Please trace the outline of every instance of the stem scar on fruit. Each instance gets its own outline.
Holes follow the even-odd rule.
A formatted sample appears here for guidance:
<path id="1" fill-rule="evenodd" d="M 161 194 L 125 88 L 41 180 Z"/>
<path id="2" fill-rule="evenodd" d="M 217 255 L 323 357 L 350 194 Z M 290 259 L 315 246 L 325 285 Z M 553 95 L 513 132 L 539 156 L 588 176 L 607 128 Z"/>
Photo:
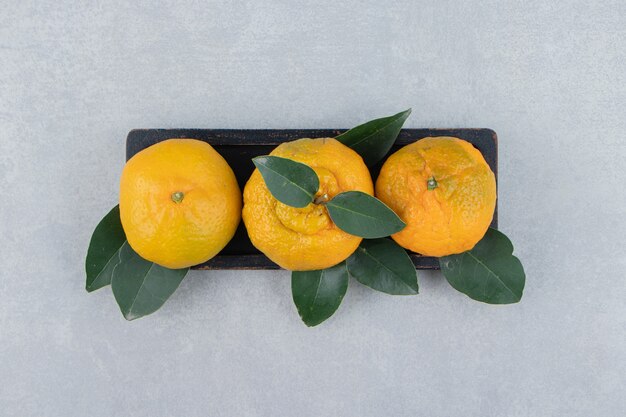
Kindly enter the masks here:
<path id="1" fill-rule="evenodd" d="M 437 189 L 438 184 L 434 177 L 435 176 L 431 177 L 427 180 L 427 189 L 430 190 L 434 190 L 436 187 Z"/>
<path id="2" fill-rule="evenodd" d="M 182 202 L 184 198 L 184 193 L 179 191 L 177 192 L 172 193 L 171 198 L 173 202 L 177 203 L 177 204 Z"/>
<path id="3" fill-rule="evenodd" d="M 313 203 L 317 205 L 327 203 L 329 198 L 328 194 L 325 194 L 318 196 L 314 199 Z"/>

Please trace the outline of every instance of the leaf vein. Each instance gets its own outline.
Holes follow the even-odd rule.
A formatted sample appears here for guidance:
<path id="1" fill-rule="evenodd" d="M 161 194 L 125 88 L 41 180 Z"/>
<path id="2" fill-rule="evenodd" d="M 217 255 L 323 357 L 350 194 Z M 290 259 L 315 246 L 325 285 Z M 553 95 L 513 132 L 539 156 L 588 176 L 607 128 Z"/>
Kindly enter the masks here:
<path id="1" fill-rule="evenodd" d="M 484 263 L 470 252 L 465 253 L 468 255 L 484 268 L 498 280 L 512 295 L 517 298 L 518 297 L 516 293 L 492 270 Z"/>
<path id="2" fill-rule="evenodd" d="M 111 262 L 114 258 L 118 258 L 118 262 L 119 260 L 119 253 L 118 255 L 119 250 L 123 244 L 113 253 L 113 254 L 106 263 L 90 284 L 89 287 L 90 288 L 95 284 L 102 274 L 107 268 Z"/>
<path id="3" fill-rule="evenodd" d="M 270 169 L 266 167 L 267 169 L 274 173 L 282 178 L 287 181 L 281 186 L 287 185 L 287 183 L 291 184 L 298 188 L 304 192 L 309 196 L 312 196 L 313 194 L 295 182 L 291 181 L 288 177 L 286 177 L 278 172 Z"/>
<path id="4" fill-rule="evenodd" d="M 399 279 L 401 283 L 408 288 L 414 291 L 414 288 L 413 288 L 407 283 L 402 279 L 398 273 L 392 270 L 385 265 L 376 258 L 371 255 L 368 251 L 364 250 L 364 253 L 378 264 L 382 266 L 382 267 L 390 272 Z"/>
<path id="5" fill-rule="evenodd" d="M 155 265 L 155 263 L 151 263 L 150 267 L 144 275 L 140 286 L 136 292 L 128 311 L 129 311 L 130 314 L 133 310 L 136 301 L 146 281 L 146 277 L 148 276 L 152 269 Z"/>

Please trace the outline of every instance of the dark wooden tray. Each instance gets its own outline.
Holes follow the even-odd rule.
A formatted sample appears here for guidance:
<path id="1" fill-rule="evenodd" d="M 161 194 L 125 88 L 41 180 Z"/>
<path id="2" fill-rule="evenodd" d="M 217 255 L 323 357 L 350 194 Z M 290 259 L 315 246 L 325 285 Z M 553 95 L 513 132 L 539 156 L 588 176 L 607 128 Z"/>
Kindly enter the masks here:
<path id="1" fill-rule="evenodd" d="M 335 137 L 346 129 L 236 130 L 214 129 L 137 129 L 129 132 L 126 145 L 126 156 L 127 160 L 142 149 L 161 141 L 171 138 L 192 138 L 208 142 L 225 158 L 232 168 L 242 190 L 254 168 L 251 159 L 256 156 L 269 154 L 274 147 L 283 142 L 300 138 Z M 197 269 L 280 269 L 251 244 L 242 221 L 231 242 L 217 256 L 205 263 L 193 268 Z M 455 136 L 470 142 L 481 151 L 497 178 L 497 134 L 489 129 L 403 129 L 400 134 L 391 152 L 407 144 L 412 143 L 421 138 L 432 136 Z M 417 269 L 440 269 L 437 258 L 423 256 L 413 253 L 409 253 Z M 373 180 L 377 178 L 382 162 L 371 168 Z M 493 228 L 497 226 L 497 207 L 492 224 Z"/>

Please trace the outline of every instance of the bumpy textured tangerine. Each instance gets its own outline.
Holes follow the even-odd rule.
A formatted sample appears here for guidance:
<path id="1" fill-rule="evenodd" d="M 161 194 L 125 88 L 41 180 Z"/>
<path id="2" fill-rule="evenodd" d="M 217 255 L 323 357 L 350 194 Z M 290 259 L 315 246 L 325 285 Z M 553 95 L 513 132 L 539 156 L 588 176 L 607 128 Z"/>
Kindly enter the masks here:
<path id="1" fill-rule="evenodd" d="M 492 220 L 496 202 L 496 185 L 495 176 L 481 153 L 467 141 L 452 137 L 434 137 L 422 139 L 399 150 L 386 160 L 376 181 L 376 196 L 396 212 L 407 225 L 405 229 L 393 235 L 393 239 L 403 247 L 420 254 L 437 257 L 464 252 L 471 249 L 485 234 Z"/>
<path id="2" fill-rule="evenodd" d="M 340 263 L 352 254 L 361 242 L 361 238 L 344 232 L 333 223 L 324 205 L 312 203 L 303 208 L 296 208 L 285 205 L 274 198 L 268 189 L 259 171 L 255 169 L 244 189 L 244 203 L 242 217 L 253 245 L 281 267 L 290 270 L 314 270 L 323 269 Z M 333 138 L 323 138 L 313 139 L 306 138 L 280 144 L 269 155 L 284 157 L 308 165 L 318 174 L 320 186 L 315 199 L 319 201 L 329 200 L 341 192 L 355 190 L 373 195 L 373 185 L 370 174 L 361 157 L 354 151 Z"/>

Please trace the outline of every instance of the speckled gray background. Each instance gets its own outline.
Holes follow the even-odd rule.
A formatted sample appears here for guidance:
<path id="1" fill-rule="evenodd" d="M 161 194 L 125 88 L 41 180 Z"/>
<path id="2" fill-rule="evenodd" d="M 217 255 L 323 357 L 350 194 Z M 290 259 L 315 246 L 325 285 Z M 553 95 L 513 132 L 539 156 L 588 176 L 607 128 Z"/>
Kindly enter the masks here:
<path id="1" fill-rule="evenodd" d="M 452 1 L 251 1 L 93 2 L 2 0 L 0 10 L 0 416 L 622 416 L 626 415 L 626 249 L 626 163 L 626 1 L 601 1 Z M 89 295 L 84 290 L 83 262 L 91 231 L 116 200 L 127 131 L 140 127 L 274 128 L 345 127 L 408 107 L 415 109 L 407 127 L 492 127 L 500 137 L 500 225 L 513 241 L 527 271 L 527 287 L 521 304 L 497 307 L 474 302 L 451 289 L 439 273 L 420 273 L 421 295 L 399 299 L 379 294 L 353 283 L 338 314 L 324 324 L 310 330 L 301 323 L 291 302 L 288 272 L 193 272 L 158 314 L 130 323 L 123 319 L 108 288 Z"/>

